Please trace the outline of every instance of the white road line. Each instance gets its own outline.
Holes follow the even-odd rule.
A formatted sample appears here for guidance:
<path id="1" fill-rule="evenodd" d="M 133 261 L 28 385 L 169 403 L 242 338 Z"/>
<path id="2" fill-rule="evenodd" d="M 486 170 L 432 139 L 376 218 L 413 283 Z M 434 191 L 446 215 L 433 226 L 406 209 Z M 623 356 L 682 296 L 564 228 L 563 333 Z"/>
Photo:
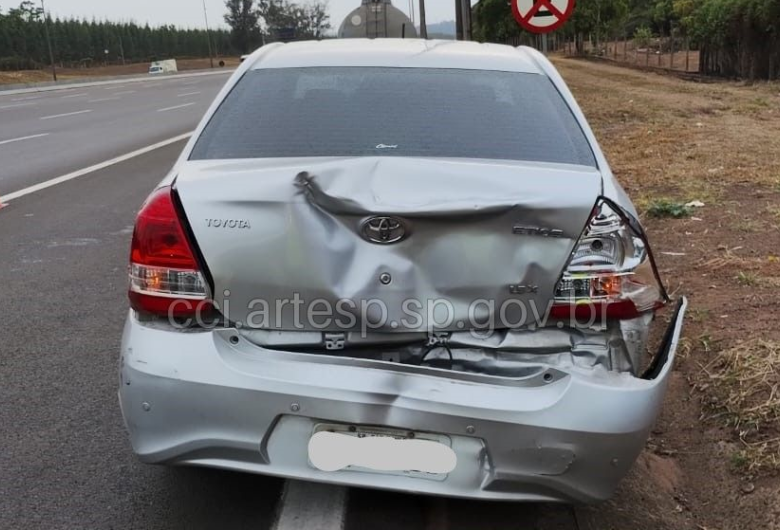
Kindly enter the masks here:
<path id="1" fill-rule="evenodd" d="M 342 530 L 345 524 L 348 492 L 346 487 L 300 481 L 286 480 L 274 530 Z"/>
<path id="2" fill-rule="evenodd" d="M 190 92 L 177 95 L 177 97 L 183 97 L 201 94 L 200 90 L 196 92 Z"/>
<path id="3" fill-rule="evenodd" d="M 86 96 L 89 94 L 87 93 L 78 93 L 80 94 L 75 94 L 64 96 L 62 96 L 62 99 L 66 99 L 80 97 Z"/>
<path id="4" fill-rule="evenodd" d="M 100 98 L 86 101 L 89 103 L 93 103 L 109 101 L 117 101 L 121 99 L 120 97 L 108 97 L 104 98 Z"/>
<path id="5" fill-rule="evenodd" d="M 195 101 L 190 103 L 184 104 L 165 108 L 161 109 L 158 109 L 157 112 L 165 112 L 182 108 L 188 107 L 194 105 L 195 105 Z"/>
<path id="6" fill-rule="evenodd" d="M 186 139 L 193 134 L 189 132 L 114 158 L 100 163 L 29 187 L 9 194 L 0 194 L 2 198 L 3 202 L 7 203 L 14 200 L 80 177 L 84 176 L 156 150 L 161 148 Z"/>
<path id="7" fill-rule="evenodd" d="M 40 99 L 43 97 L 41 96 L 33 96 L 29 97 L 25 97 L 12 99 L 12 101 L 24 101 Z"/>
<path id="8" fill-rule="evenodd" d="M 137 92 L 134 90 L 126 90 L 128 91 L 116 92 L 115 94 L 116 96 L 130 94 Z"/>
<path id="9" fill-rule="evenodd" d="M 41 119 L 39 120 L 47 120 L 77 115 L 88 113 L 90 113 L 93 111 L 90 109 L 86 110 L 85 110 L 67 113 L 49 116 L 39 118 Z"/>
<path id="10" fill-rule="evenodd" d="M 14 104 L 10 105 L 0 106 L 0 110 L 5 109 L 15 108 L 27 106 L 34 105 L 34 103 L 21 103 L 17 104 Z"/>
<path id="11" fill-rule="evenodd" d="M 139 82 L 144 83 L 149 83 L 148 76 L 143 76 L 137 77 L 133 76 L 128 79 L 116 79 L 97 81 L 92 81 L 73 83 L 67 83 L 57 86 L 47 86 L 43 87 L 39 86 L 30 88 L 6 90 L 0 90 L 0 97 L 21 95 L 33 93 L 46 93 L 54 91 L 61 91 L 79 89 L 84 89 L 92 87 L 113 85 L 123 83 L 121 86 L 125 86 L 129 83 L 135 84 Z M 193 78 L 202 78 L 221 75 L 226 76 L 233 73 L 235 69 L 230 68 L 226 69 L 219 69 L 215 71 L 209 71 L 186 74 L 179 74 L 156 80 L 156 82 L 177 82 L 182 79 Z"/>
<path id="12" fill-rule="evenodd" d="M 49 135 L 51 133 L 41 133 L 43 134 L 39 134 L 22 137 L 7 140 L 1 141 L 0 140 L 0 145 L 8 144 L 26 140 L 44 137 Z"/>

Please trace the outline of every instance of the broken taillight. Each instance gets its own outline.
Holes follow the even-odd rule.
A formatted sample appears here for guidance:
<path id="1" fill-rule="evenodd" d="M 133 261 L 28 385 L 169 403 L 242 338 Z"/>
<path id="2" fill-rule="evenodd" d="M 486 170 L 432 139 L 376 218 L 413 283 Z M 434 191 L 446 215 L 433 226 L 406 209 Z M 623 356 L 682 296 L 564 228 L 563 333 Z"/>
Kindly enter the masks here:
<path id="1" fill-rule="evenodd" d="M 172 188 L 168 186 L 160 188 L 151 194 L 142 207 L 137 217 L 132 241 L 129 276 L 129 295 L 131 307 L 137 311 L 173 317 L 192 316 L 209 306 L 207 284 L 175 207 Z"/>
<path id="2" fill-rule="evenodd" d="M 616 318 L 633 318 L 663 305 L 668 299 L 663 286 L 659 279 L 646 238 L 640 227 L 619 208 L 608 200 L 601 198 L 597 203 L 583 233 L 575 246 L 568 263 L 556 287 L 554 305 L 551 314 L 557 318 L 573 317 L 578 319 L 595 317 Z"/>

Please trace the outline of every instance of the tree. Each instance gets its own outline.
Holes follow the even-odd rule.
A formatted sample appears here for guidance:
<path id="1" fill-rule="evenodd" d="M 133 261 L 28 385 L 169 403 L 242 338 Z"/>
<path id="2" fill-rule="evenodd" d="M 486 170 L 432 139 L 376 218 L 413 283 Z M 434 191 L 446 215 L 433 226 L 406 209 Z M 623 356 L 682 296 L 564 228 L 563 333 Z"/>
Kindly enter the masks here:
<path id="1" fill-rule="evenodd" d="M 224 17 L 225 21 L 231 28 L 231 34 L 234 46 L 242 53 L 250 52 L 256 46 L 260 40 L 260 32 L 258 23 L 259 19 L 259 13 L 254 7 L 254 0 L 226 0 L 225 4 L 228 12 Z"/>
<path id="2" fill-rule="evenodd" d="M 577 3 L 570 21 L 566 23 L 568 32 L 573 32 L 576 37 L 576 46 L 579 53 L 583 52 L 582 43 L 585 35 L 592 34 L 595 38 L 595 48 L 599 47 L 602 36 L 609 35 L 625 24 L 629 7 L 627 0 L 588 0 Z"/>
<path id="3" fill-rule="evenodd" d="M 331 28 L 327 1 L 317 1 L 305 4 L 302 8 L 302 35 L 307 38 L 318 39 L 322 38 L 325 32 Z"/>
<path id="4" fill-rule="evenodd" d="M 507 4 L 506 0 L 481 0 L 473 7 L 472 24 L 472 30 L 475 39 L 484 42 L 507 42 L 513 37 L 519 36 L 521 32 L 520 28 Z"/>
<path id="5" fill-rule="evenodd" d="M 285 0 L 259 0 L 257 12 L 264 22 L 267 32 L 273 37 L 279 39 L 320 39 L 330 26 L 327 2 L 317 0 L 301 5 Z"/>
<path id="6" fill-rule="evenodd" d="M 676 18 L 679 19 L 681 25 L 684 31 L 687 31 L 693 25 L 693 15 L 699 3 L 695 0 L 673 0 L 673 8 Z"/>

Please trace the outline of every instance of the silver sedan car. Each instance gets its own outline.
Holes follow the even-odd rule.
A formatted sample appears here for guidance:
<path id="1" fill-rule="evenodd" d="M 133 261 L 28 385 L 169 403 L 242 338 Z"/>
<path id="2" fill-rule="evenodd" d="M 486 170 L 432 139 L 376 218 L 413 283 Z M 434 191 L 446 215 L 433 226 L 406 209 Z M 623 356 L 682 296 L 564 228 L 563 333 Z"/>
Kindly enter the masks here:
<path id="1" fill-rule="evenodd" d="M 139 210 L 132 242 L 128 314 L 121 349 L 120 404 L 134 450 L 143 462 L 206 466 L 330 483 L 478 499 L 591 502 L 607 499 L 641 452 L 663 400 L 681 330 L 686 300 L 669 309 L 667 331 L 648 341 L 656 312 L 670 304 L 636 211 L 614 177 L 583 114 L 552 64 L 534 49 L 465 42 L 412 40 L 330 41 L 266 45 L 243 62 L 212 105 L 172 170 Z"/>

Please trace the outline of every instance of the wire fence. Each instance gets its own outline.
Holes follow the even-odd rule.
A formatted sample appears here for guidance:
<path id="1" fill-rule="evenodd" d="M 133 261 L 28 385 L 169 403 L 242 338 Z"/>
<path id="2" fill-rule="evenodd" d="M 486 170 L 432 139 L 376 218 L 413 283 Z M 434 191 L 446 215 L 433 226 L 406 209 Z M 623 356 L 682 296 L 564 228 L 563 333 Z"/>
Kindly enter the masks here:
<path id="1" fill-rule="evenodd" d="M 598 40 L 592 35 L 586 38 L 577 39 L 554 33 L 546 36 L 525 34 L 513 38 L 507 43 L 515 46 L 526 45 L 552 53 L 556 52 L 571 56 L 588 56 L 648 69 L 693 73 L 699 73 L 700 52 L 692 47 L 689 38 L 680 35 L 642 38 L 621 37 L 608 40 Z"/>
<path id="2" fill-rule="evenodd" d="M 637 39 L 625 38 L 596 43 L 592 41 L 583 42 L 579 53 L 575 44 L 569 41 L 563 51 L 568 55 L 585 54 L 616 62 L 625 63 L 649 69 L 657 69 L 695 73 L 699 71 L 699 51 L 691 49 L 690 41 L 686 37 L 674 36 Z"/>

